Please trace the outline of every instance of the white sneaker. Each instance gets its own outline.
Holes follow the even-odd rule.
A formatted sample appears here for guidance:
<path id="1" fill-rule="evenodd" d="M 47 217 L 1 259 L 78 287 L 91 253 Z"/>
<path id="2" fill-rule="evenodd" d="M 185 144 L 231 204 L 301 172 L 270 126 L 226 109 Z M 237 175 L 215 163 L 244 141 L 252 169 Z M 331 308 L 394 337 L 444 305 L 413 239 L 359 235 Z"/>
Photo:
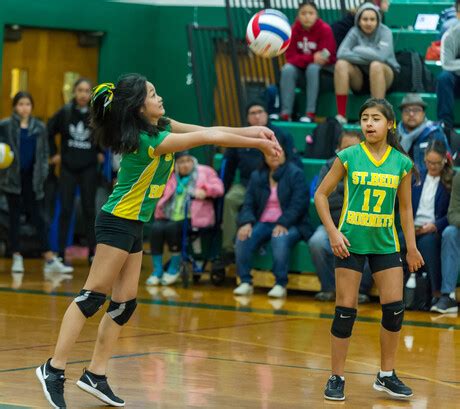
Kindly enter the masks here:
<path id="1" fill-rule="evenodd" d="M 286 297 L 287 293 L 286 288 L 283 287 L 283 286 L 276 284 L 268 293 L 268 295 L 269 297 L 280 298 Z"/>
<path id="2" fill-rule="evenodd" d="M 248 283 L 241 283 L 233 292 L 234 295 L 241 295 L 239 296 L 249 295 L 253 294 L 253 286 Z"/>
<path id="3" fill-rule="evenodd" d="M 24 273 L 24 269 L 23 258 L 21 255 L 13 255 L 12 257 L 13 263 L 12 261 L 11 273 Z"/>
<path id="4" fill-rule="evenodd" d="M 337 114 L 335 117 L 336 120 L 342 125 L 344 125 L 348 123 L 347 118 L 344 117 L 344 116 Z"/>
<path id="5" fill-rule="evenodd" d="M 299 118 L 299 122 L 304 123 L 311 123 L 313 119 L 308 116 L 303 116 Z"/>
<path id="6" fill-rule="evenodd" d="M 65 274 L 69 275 L 70 274 L 74 271 L 73 267 L 65 265 L 60 258 L 54 257 L 51 262 L 45 262 L 45 265 L 43 271 L 45 275 L 53 274 L 54 273 Z"/>
<path id="7" fill-rule="evenodd" d="M 151 274 L 146 281 L 146 284 L 149 285 L 156 286 L 160 285 L 160 278 Z"/>
<path id="8" fill-rule="evenodd" d="M 279 114 L 275 113 L 273 113 L 269 115 L 269 119 L 275 121 L 279 121 L 280 117 Z"/>
<path id="9" fill-rule="evenodd" d="M 180 275 L 179 273 L 173 274 L 165 273 L 162 278 L 161 280 L 161 284 L 165 286 L 173 284 L 178 280 Z"/>

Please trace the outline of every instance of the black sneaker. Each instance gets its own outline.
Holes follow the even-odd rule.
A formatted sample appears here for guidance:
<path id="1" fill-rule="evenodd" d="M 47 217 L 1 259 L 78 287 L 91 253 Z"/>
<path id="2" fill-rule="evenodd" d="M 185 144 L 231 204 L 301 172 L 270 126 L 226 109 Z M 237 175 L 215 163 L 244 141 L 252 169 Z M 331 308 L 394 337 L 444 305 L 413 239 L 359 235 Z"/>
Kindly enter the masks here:
<path id="1" fill-rule="evenodd" d="M 345 400 L 344 389 L 345 381 L 341 379 L 339 375 L 332 375 L 328 380 L 324 393 L 324 398 L 330 400 L 341 401 Z"/>
<path id="2" fill-rule="evenodd" d="M 458 311 L 458 306 L 457 301 L 451 298 L 447 295 L 442 295 L 438 302 L 433 305 L 430 310 L 430 311 L 442 313 L 442 314 L 449 313 L 457 313 Z"/>
<path id="3" fill-rule="evenodd" d="M 382 391 L 387 393 L 392 396 L 402 398 L 407 398 L 413 396 L 412 390 L 403 383 L 396 375 L 394 370 L 392 375 L 388 377 L 380 377 L 380 373 L 377 374 L 377 377 L 373 385 L 373 388 L 378 391 Z"/>
<path id="4" fill-rule="evenodd" d="M 42 386 L 44 394 L 46 398 L 53 407 L 59 409 L 66 408 L 66 404 L 64 398 L 64 381 L 65 383 L 64 371 L 57 373 L 51 371 L 49 367 L 51 357 L 47 362 L 36 369 L 36 375 L 40 382 Z"/>
<path id="5" fill-rule="evenodd" d="M 97 398 L 103 402 L 112 406 L 121 407 L 125 405 L 125 401 L 116 396 L 111 389 L 107 381 L 107 377 L 105 376 L 96 378 L 94 375 L 85 369 L 84 368 L 83 374 L 77 383 L 78 387 Z"/>

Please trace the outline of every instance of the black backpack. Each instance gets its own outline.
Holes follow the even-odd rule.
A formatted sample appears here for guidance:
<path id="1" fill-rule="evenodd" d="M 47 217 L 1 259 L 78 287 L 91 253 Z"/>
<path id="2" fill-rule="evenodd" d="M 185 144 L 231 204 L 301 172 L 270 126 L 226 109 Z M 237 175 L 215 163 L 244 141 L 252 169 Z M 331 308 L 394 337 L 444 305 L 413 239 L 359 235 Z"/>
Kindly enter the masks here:
<path id="1" fill-rule="evenodd" d="M 432 73 L 425 65 L 423 57 L 417 52 L 404 50 L 406 51 L 400 51 L 395 54 L 397 60 L 401 67 L 400 72 L 395 74 L 395 80 L 392 88 L 394 91 L 422 93 L 425 92 L 429 93 L 431 92 L 435 92 L 435 79 Z"/>
<path id="2" fill-rule="evenodd" d="M 307 138 L 305 153 L 305 157 L 323 159 L 328 159 L 334 155 L 337 145 L 339 137 L 343 131 L 342 125 L 334 118 L 328 118 L 325 122 L 318 125 L 313 131 L 312 140 Z"/>

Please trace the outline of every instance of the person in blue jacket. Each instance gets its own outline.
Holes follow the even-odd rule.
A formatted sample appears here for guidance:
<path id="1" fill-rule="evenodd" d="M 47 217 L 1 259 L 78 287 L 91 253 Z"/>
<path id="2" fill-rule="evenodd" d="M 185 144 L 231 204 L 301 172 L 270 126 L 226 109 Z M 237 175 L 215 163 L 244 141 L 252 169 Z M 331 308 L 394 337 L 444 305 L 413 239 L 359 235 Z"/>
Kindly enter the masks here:
<path id="1" fill-rule="evenodd" d="M 286 296 L 286 287 L 288 280 L 289 258 L 291 250 L 300 239 L 307 241 L 313 233 L 309 221 L 308 209 L 309 203 L 309 187 L 303 171 L 293 162 L 291 152 L 281 143 L 283 152 L 278 159 L 266 157 L 263 166 L 252 173 L 245 196 L 243 205 L 238 217 L 238 229 L 235 250 L 237 272 L 242 283 L 234 290 L 234 295 L 249 295 L 253 293 L 252 278 L 250 273 L 252 256 L 264 243 L 270 242 L 273 254 L 273 266 L 272 270 L 276 279 L 276 284 L 268 293 L 269 297 L 281 298 Z"/>
<path id="2" fill-rule="evenodd" d="M 425 152 L 430 142 L 434 140 L 438 140 L 444 144 L 446 150 L 450 152 L 450 148 L 445 134 L 440 125 L 427 119 L 425 110 L 428 104 L 417 94 L 410 93 L 405 95 L 399 107 L 401 111 L 401 121 L 398 126 L 398 132 L 401 137 L 401 145 L 413 160 L 420 172 L 426 172 L 427 168 L 425 164 Z"/>
<path id="3" fill-rule="evenodd" d="M 444 144 L 434 139 L 426 149 L 425 156 L 426 171 L 421 172 L 420 183 L 414 182 L 412 189 L 412 203 L 417 247 L 424 258 L 426 271 L 429 275 L 433 299 L 432 304 L 436 303 L 440 295 L 441 281 L 441 256 L 440 258 L 442 233 L 449 223 L 447 217 L 454 172 Z M 404 246 L 403 239 L 400 247 Z"/>

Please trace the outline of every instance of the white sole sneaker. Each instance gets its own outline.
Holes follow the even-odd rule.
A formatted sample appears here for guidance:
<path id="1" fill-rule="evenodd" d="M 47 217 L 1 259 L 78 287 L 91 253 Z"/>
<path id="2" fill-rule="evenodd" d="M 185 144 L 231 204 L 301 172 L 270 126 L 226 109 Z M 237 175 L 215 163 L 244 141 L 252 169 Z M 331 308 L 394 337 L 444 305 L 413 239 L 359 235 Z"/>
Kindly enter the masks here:
<path id="1" fill-rule="evenodd" d="M 60 409 L 59 406 L 57 406 L 52 402 L 51 397 L 46 387 L 45 381 L 43 377 L 43 375 L 41 371 L 41 366 L 37 368 L 36 369 L 36 375 L 42 386 L 43 391 L 46 398 L 53 408 Z"/>
<path id="2" fill-rule="evenodd" d="M 375 390 L 385 392 L 393 397 L 400 398 L 404 399 L 409 398 L 413 396 L 413 394 L 408 395 L 398 394 L 385 387 L 381 385 L 377 385 L 375 382 L 373 385 L 373 387 Z"/>
<path id="3" fill-rule="evenodd" d="M 118 403 L 112 400 L 102 393 L 96 389 L 79 380 L 76 384 L 79 388 L 91 395 L 95 397 L 103 402 L 112 406 L 119 407 L 124 407 L 126 403 Z"/>
<path id="4" fill-rule="evenodd" d="M 334 401 L 344 401 L 345 399 L 345 395 L 343 398 L 339 398 L 329 397 L 324 394 L 323 397 L 324 395 L 324 399 Z"/>

